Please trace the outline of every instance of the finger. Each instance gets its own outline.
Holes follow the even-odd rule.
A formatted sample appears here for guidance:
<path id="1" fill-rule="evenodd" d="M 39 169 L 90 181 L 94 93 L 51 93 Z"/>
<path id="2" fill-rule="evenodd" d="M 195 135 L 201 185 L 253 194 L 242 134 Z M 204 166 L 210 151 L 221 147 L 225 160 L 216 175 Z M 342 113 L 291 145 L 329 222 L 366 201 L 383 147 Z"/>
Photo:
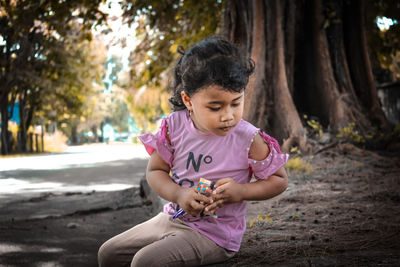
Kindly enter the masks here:
<path id="1" fill-rule="evenodd" d="M 212 195 L 212 198 L 214 202 L 218 201 L 222 199 L 224 199 L 228 197 L 228 194 L 226 190 L 224 189 L 226 188 L 222 188 L 219 190 L 217 190 L 221 192 L 219 192 L 215 191 Z"/>
<path id="2" fill-rule="evenodd" d="M 219 180 L 218 180 L 214 186 L 214 188 L 216 188 L 224 184 L 229 182 L 231 179 L 232 178 L 223 178 Z"/>
<path id="3" fill-rule="evenodd" d="M 205 208 L 205 212 L 211 211 L 217 209 L 218 207 L 218 203 L 216 202 L 212 203 L 214 204 L 209 205 L 206 207 Z"/>
<path id="4" fill-rule="evenodd" d="M 211 214 L 224 206 L 224 200 L 220 200 L 218 201 L 213 203 L 213 204 L 206 207 L 205 210 L 206 213 L 210 213 Z"/>
<path id="5" fill-rule="evenodd" d="M 196 201 L 192 201 L 190 204 L 191 208 L 197 212 L 198 212 L 202 211 L 205 207 L 205 205 L 200 203 Z"/>
<path id="6" fill-rule="evenodd" d="M 196 193 L 196 195 L 194 197 L 195 200 L 199 202 L 203 202 L 205 204 L 211 204 L 213 200 L 211 199 L 213 198 L 208 197 L 198 193 Z"/>
<path id="7" fill-rule="evenodd" d="M 205 209 L 208 210 L 218 209 L 224 206 L 225 200 L 223 199 L 219 199 L 221 200 L 216 201 L 212 204 L 208 206 L 207 205 Z"/>
<path id="8" fill-rule="evenodd" d="M 226 183 L 222 184 L 222 185 L 218 187 L 214 190 L 215 194 L 219 194 L 223 193 L 226 189 L 227 187 L 228 189 L 229 185 L 228 183 Z"/>
<path id="9" fill-rule="evenodd" d="M 223 194 L 221 193 L 217 193 L 216 191 L 214 192 L 213 192 L 212 196 L 213 202 L 215 202 L 223 198 Z"/>

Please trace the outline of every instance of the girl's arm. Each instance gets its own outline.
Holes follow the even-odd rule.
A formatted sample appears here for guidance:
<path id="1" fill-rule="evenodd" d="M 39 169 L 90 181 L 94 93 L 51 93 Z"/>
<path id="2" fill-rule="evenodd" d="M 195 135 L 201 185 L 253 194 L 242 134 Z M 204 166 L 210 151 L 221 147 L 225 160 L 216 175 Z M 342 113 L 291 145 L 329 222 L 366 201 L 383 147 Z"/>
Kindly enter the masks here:
<path id="1" fill-rule="evenodd" d="M 166 200 L 179 204 L 181 208 L 183 208 L 185 212 L 194 216 L 198 215 L 204 208 L 206 204 L 210 204 L 212 200 L 203 195 L 196 193 L 193 189 L 187 188 L 183 188 L 174 182 L 169 175 L 170 169 L 169 165 L 163 160 L 155 149 L 152 154 L 147 167 L 146 176 L 148 183 L 153 190 L 161 197 Z M 199 203 L 203 202 L 204 204 Z"/>
<path id="2" fill-rule="evenodd" d="M 286 190 L 288 182 L 286 171 L 282 167 L 267 179 L 263 180 L 257 180 L 257 181 L 244 184 L 239 184 L 231 178 L 220 179 L 216 184 L 213 194 L 214 203 L 208 206 L 205 210 L 211 213 L 229 203 L 240 202 L 244 200 L 266 200 L 278 195 Z M 252 159 L 260 161 L 265 159 L 269 155 L 270 151 L 268 146 L 260 135 L 256 135 L 250 149 L 249 156 Z"/>

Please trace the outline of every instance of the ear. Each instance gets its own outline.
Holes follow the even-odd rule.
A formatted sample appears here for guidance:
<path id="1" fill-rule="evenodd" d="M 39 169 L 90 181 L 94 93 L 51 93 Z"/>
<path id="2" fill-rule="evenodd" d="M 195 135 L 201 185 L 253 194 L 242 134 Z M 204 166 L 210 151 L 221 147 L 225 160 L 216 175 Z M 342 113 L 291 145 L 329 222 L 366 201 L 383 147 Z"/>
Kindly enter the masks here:
<path id="1" fill-rule="evenodd" d="M 192 106 L 191 99 L 183 90 L 181 93 L 181 97 L 184 104 L 189 111 L 193 110 L 192 109 Z"/>

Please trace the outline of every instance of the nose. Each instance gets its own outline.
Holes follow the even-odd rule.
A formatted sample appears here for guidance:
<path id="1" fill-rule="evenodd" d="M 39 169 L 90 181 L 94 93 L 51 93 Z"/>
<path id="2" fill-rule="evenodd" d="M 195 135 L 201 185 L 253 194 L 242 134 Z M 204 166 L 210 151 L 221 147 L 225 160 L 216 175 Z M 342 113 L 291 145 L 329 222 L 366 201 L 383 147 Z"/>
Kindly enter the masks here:
<path id="1" fill-rule="evenodd" d="M 227 122 L 233 120 L 234 116 L 233 115 L 233 110 L 230 108 L 226 108 L 228 109 L 225 109 L 221 117 L 221 122 Z"/>

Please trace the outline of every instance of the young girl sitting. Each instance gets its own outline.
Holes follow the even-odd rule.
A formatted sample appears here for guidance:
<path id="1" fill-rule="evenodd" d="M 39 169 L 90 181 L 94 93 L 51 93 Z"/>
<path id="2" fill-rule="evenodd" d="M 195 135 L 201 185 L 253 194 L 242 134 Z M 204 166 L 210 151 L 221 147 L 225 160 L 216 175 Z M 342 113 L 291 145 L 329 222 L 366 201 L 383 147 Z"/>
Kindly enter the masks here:
<path id="1" fill-rule="evenodd" d="M 153 218 L 126 231 L 104 243 L 99 250 L 98 258 L 100 266 L 190 266 L 210 264 L 224 261 L 232 257 L 239 249 L 246 226 L 245 216 L 247 207 L 246 200 L 266 200 L 283 192 L 287 186 L 287 175 L 283 168 L 289 156 L 281 153 L 277 141 L 248 122 L 242 119 L 244 98 L 244 91 L 254 67 L 253 61 L 242 56 L 234 45 L 220 37 L 211 37 L 199 42 L 186 52 L 179 50 L 181 54 L 175 66 L 174 74 L 173 95 L 170 100 L 175 111 L 162 121 L 160 129 L 155 135 L 149 134 L 141 135 L 140 139 L 151 156 L 146 173 L 148 183 L 159 196 L 170 202 L 164 206 L 164 211 Z M 210 196 L 199 194 L 195 189 L 201 177 L 216 183 Z M 255 181 L 250 181 L 254 175 Z"/>

